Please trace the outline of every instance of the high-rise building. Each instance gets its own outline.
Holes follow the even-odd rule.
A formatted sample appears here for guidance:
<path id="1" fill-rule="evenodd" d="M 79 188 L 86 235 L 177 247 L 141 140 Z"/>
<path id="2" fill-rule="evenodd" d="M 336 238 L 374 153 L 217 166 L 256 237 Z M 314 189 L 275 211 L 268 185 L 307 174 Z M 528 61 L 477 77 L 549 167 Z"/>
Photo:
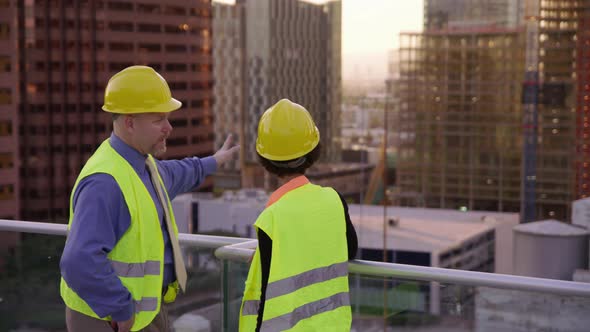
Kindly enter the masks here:
<path id="1" fill-rule="evenodd" d="M 515 28 L 522 23 L 523 0 L 426 0 L 424 3 L 424 24 L 425 30 L 456 29 L 462 29 L 481 26 L 489 26 L 508 28 Z"/>
<path id="2" fill-rule="evenodd" d="M 444 32 L 406 33 L 401 35 L 400 58 L 400 77 L 397 83 L 399 109 L 396 115 L 394 132 L 398 147 L 397 180 L 398 189 L 393 198 L 398 203 L 405 206 L 419 206 L 458 209 L 504 211 L 519 211 L 522 104 L 520 99 L 523 70 L 524 35 L 517 30 L 491 29 L 486 31 L 472 32 Z"/>
<path id="3" fill-rule="evenodd" d="M 27 1 L 0 1 L 0 6 L 9 7 L 9 11 L 2 9 L 0 15 L 0 63 L 2 79 L 0 83 L 0 142 L 0 216 L 31 220 L 63 220 L 67 218 L 70 192 L 79 170 L 100 142 L 108 136 L 111 130 L 111 118 L 101 110 L 105 85 L 113 74 L 130 65 L 138 64 L 151 66 L 166 78 L 174 96 L 183 102 L 183 109 L 171 114 L 170 120 L 174 129 L 168 141 L 169 148 L 166 157 L 175 158 L 190 155 L 207 155 L 213 152 L 211 28 L 212 13 L 210 0 L 188 1 L 111 1 L 91 0 Z"/>
<path id="4" fill-rule="evenodd" d="M 246 142 L 244 138 L 245 132 L 245 124 L 247 120 L 245 112 L 246 88 L 246 51 L 245 36 L 246 8 L 243 0 L 238 0 L 234 5 L 217 2 L 213 3 L 213 75 L 215 79 L 213 91 L 215 101 L 213 105 L 215 141 L 216 148 L 222 146 L 228 134 L 232 134 L 237 141 L 243 142 L 239 159 L 231 161 L 225 164 L 216 172 L 216 186 L 227 188 L 237 188 L 241 187 L 240 174 L 241 166 L 244 160 Z"/>
<path id="5" fill-rule="evenodd" d="M 19 216 L 20 200 L 19 190 L 20 186 L 18 158 L 19 154 L 19 143 L 17 131 L 19 125 L 17 104 L 19 87 L 16 72 L 18 65 L 18 57 L 14 47 L 17 41 L 17 26 L 14 21 L 17 11 L 15 1 L 0 1 L 0 219 L 14 219 Z"/>
<path id="6" fill-rule="evenodd" d="M 589 109 L 588 59 L 589 53 L 588 28 L 590 2 L 565 0 L 532 0 L 524 2 L 522 25 L 511 31 L 495 25 L 452 29 L 430 30 L 423 34 L 406 34 L 402 49 L 402 58 L 400 126 L 403 136 L 398 181 L 400 185 L 398 197 L 402 204 L 453 208 L 521 211 L 524 221 L 552 218 L 569 221 L 572 200 L 589 195 L 590 148 Z M 431 5 L 441 6 L 444 1 L 429 1 Z M 455 53 L 452 57 L 440 56 L 448 52 Z M 485 91 L 494 91 L 490 99 Z M 457 100 L 462 104 L 460 108 L 455 104 Z M 434 55 L 438 61 L 430 61 Z M 461 148 L 453 151 L 453 145 Z"/>
<path id="7" fill-rule="evenodd" d="M 310 111 L 321 133 L 324 160 L 337 160 L 339 155 L 338 139 L 340 131 L 339 121 L 341 90 L 341 2 L 337 0 L 318 4 L 299 0 L 274 1 L 270 0 L 237 1 L 235 5 L 216 5 L 214 20 L 216 39 L 213 53 L 222 55 L 215 62 L 216 83 L 220 87 L 215 89 L 215 113 L 220 121 L 216 121 L 216 132 L 219 136 L 215 144 L 220 145 L 228 132 L 241 133 L 243 154 L 242 166 L 256 162 L 255 143 L 258 120 L 264 111 L 283 97 L 303 105 Z"/>

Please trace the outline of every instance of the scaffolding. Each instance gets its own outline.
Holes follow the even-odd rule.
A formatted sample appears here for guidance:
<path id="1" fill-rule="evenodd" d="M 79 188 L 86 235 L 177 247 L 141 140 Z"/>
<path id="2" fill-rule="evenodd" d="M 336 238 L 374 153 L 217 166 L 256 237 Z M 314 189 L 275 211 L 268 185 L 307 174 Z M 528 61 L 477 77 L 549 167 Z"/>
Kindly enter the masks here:
<path id="1" fill-rule="evenodd" d="M 504 211 L 519 211 L 520 175 L 522 130 L 520 123 L 522 116 L 521 91 L 522 74 L 524 70 L 524 35 L 522 30 L 497 28 L 478 28 L 465 31 L 446 31 L 419 33 L 405 33 L 401 35 L 399 96 L 400 102 L 395 131 L 399 150 L 399 157 L 397 182 L 399 187 L 398 202 L 405 206 L 421 205 L 426 207 Z"/>
<path id="2" fill-rule="evenodd" d="M 399 157 L 397 178 L 399 203 L 406 206 L 420 206 L 444 208 L 523 212 L 523 221 L 547 218 L 570 220 L 570 204 L 574 199 L 590 195 L 590 103 L 588 23 L 590 0 L 525 0 L 524 24 L 514 29 L 480 26 L 462 29 L 430 30 L 424 33 L 405 33 L 401 35 L 400 61 L 399 110 L 395 131 L 398 137 Z"/>

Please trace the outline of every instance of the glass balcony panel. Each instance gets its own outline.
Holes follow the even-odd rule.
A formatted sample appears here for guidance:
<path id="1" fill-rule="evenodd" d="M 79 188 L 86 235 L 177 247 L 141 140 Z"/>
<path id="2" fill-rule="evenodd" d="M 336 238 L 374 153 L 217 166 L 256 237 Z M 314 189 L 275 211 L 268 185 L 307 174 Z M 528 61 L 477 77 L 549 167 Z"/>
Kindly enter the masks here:
<path id="1" fill-rule="evenodd" d="M 349 278 L 351 306 L 353 317 L 353 331 L 440 331 L 444 332 L 457 331 L 461 332 L 474 331 L 583 331 L 590 321 L 582 311 L 590 306 L 590 297 L 563 296 L 538 292 L 531 292 L 445 283 L 377 277 L 359 274 L 350 274 Z M 237 331 L 242 292 L 248 269 L 248 264 L 225 260 L 223 264 L 224 268 L 224 307 L 224 331 Z"/>

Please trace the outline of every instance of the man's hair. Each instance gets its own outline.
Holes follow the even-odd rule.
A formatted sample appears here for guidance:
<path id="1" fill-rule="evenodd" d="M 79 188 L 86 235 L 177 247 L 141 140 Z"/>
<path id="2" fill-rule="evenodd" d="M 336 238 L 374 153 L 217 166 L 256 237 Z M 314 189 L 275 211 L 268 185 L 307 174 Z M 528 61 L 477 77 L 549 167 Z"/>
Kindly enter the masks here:
<path id="1" fill-rule="evenodd" d="M 284 161 L 273 161 L 266 158 L 258 154 L 259 161 L 264 168 L 270 173 L 276 175 L 280 177 L 285 176 L 299 174 L 303 175 L 307 169 L 313 165 L 319 158 L 321 153 L 321 144 L 317 143 L 319 144 L 311 151 L 302 157 L 290 160 Z"/>
<path id="2" fill-rule="evenodd" d="M 111 113 L 112 115 L 112 121 L 116 121 L 121 115 L 122 114 L 115 113 Z"/>

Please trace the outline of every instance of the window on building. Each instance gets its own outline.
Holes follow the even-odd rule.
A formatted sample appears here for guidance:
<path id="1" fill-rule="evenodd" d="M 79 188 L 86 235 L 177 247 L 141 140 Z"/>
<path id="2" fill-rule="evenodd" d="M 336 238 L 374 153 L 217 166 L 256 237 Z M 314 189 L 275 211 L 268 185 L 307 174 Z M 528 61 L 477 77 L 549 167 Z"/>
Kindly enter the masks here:
<path id="1" fill-rule="evenodd" d="M 165 33 L 170 34 L 179 34 L 186 33 L 186 30 L 184 29 L 184 25 L 165 25 L 164 28 Z"/>
<path id="2" fill-rule="evenodd" d="M 160 6 L 156 4 L 138 4 L 137 7 L 137 11 L 141 13 L 145 13 L 156 14 L 160 13 Z"/>
<path id="3" fill-rule="evenodd" d="M 170 120 L 170 123 L 172 127 L 180 128 L 187 127 L 188 123 L 188 119 L 184 118 L 186 119 L 174 119 Z"/>
<path id="4" fill-rule="evenodd" d="M 154 52 L 160 52 L 161 50 L 161 45 L 159 44 L 141 43 L 138 45 L 138 49 L 141 51 Z"/>
<path id="5" fill-rule="evenodd" d="M 174 6 L 166 6 L 164 10 L 164 13 L 168 15 L 186 15 L 186 10 L 184 7 Z"/>
<path id="6" fill-rule="evenodd" d="M 167 140 L 167 144 L 170 146 L 174 146 L 187 145 L 188 143 L 188 139 L 185 137 L 175 137 L 177 138 L 172 138 Z"/>
<path id="7" fill-rule="evenodd" d="M 118 11 L 133 11 L 133 3 L 117 1 L 109 1 L 108 4 L 108 8 L 109 10 Z"/>
<path id="8" fill-rule="evenodd" d="M 112 62 L 114 63 L 109 63 L 109 70 L 117 72 L 122 70 L 126 68 L 127 67 L 132 66 L 132 63 L 120 62 Z"/>
<path id="9" fill-rule="evenodd" d="M 196 65 L 193 67 L 193 71 L 198 72 L 211 72 L 212 70 L 211 65 L 203 64 L 199 64 L 201 65 Z"/>
<path id="10" fill-rule="evenodd" d="M 9 88 L 0 88 L 0 105 L 4 105 L 11 104 L 12 102 L 12 90 Z"/>
<path id="11" fill-rule="evenodd" d="M 8 23 L 0 23 L 0 40 L 5 40 L 9 38 L 10 36 L 10 27 Z"/>
<path id="12" fill-rule="evenodd" d="M 188 86 L 189 85 L 185 82 L 170 82 L 169 84 L 171 89 L 174 90 L 187 90 Z"/>
<path id="13" fill-rule="evenodd" d="M 165 47 L 165 48 L 167 52 L 176 53 L 183 53 L 187 52 L 187 47 L 186 45 L 178 44 L 167 44 Z"/>
<path id="14" fill-rule="evenodd" d="M 96 21 L 96 26 L 95 30 L 98 31 L 104 31 L 105 24 L 104 21 Z M 85 30 L 91 30 L 90 27 L 92 25 L 88 25 L 90 26 Z"/>
<path id="15" fill-rule="evenodd" d="M 14 188 L 12 184 L 0 184 L 0 200 L 9 200 L 14 198 Z"/>
<path id="16" fill-rule="evenodd" d="M 2 55 L 1 57 L 0 55 L 0 72 L 10 72 L 11 70 L 11 60 L 10 56 L 6 56 Z"/>
<path id="17" fill-rule="evenodd" d="M 127 22 L 109 22 L 109 29 L 112 31 L 129 32 L 133 32 L 134 30 L 133 23 Z"/>
<path id="18" fill-rule="evenodd" d="M 160 24 L 139 23 L 138 23 L 137 26 L 138 26 L 137 30 L 140 32 L 156 33 L 160 33 L 161 32 L 161 28 Z"/>
<path id="19" fill-rule="evenodd" d="M 0 121 L 0 137 L 3 136 L 11 136 L 12 134 L 12 122 L 7 120 L 2 120 L 4 121 Z"/>
<path id="20" fill-rule="evenodd" d="M 190 9 L 190 13 L 192 16 L 207 17 L 211 17 L 211 11 L 207 9 L 201 9 L 192 8 Z M 237 14 L 237 11 L 231 11 L 233 16 L 234 15 Z"/>
<path id="21" fill-rule="evenodd" d="M 109 43 L 109 49 L 112 51 L 133 51 L 134 47 L 133 43 L 119 42 L 111 42 L 113 43 Z"/>
<path id="22" fill-rule="evenodd" d="M 200 90 L 207 89 L 211 87 L 209 82 L 208 82 L 195 81 L 191 82 L 191 89 L 196 90 Z"/>
<path id="23" fill-rule="evenodd" d="M 166 71 L 175 72 L 183 72 L 187 71 L 187 64 L 181 63 L 168 63 L 167 65 L 166 63 L 165 69 Z"/>

